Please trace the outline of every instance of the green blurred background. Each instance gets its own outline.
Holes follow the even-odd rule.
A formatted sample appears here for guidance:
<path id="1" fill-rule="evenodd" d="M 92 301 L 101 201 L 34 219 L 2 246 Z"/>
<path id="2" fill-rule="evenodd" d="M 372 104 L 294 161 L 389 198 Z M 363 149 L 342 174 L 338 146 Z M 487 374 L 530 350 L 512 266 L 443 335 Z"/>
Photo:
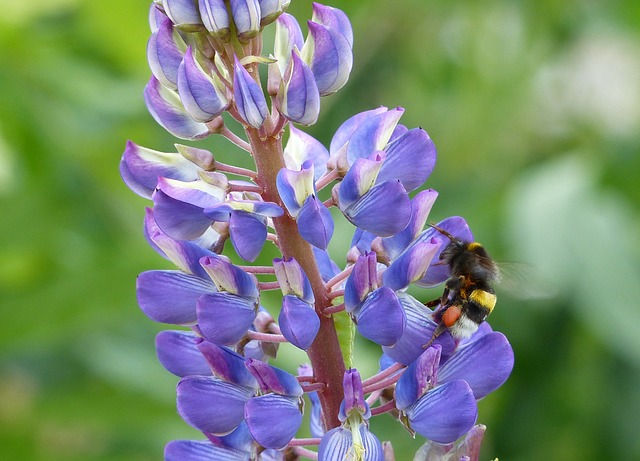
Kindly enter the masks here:
<path id="1" fill-rule="evenodd" d="M 531 268 L 515 290 L 503 291 L 490 323 L 508 336 L 515 350 L 516 368 L 505 386 L 481 402 L 479 421 L 489 426 L 481 459 L 526 460 L 640 459 L 640 308 L 637 296 L 640 275 L 638 235 L 640 189 L 640 2 L 629 0 L 556 1 L 334 0 L 331 4 L 348 12 L 355 29 L 355 66 L 350 82 L 340 93 L 324 100 L 320 122 L 308 131 L 327 144 L 341 121 L 356 112 L 381 105 L 406 107 L 403 124 L 427 129 L 439 150 L 438 166 L 427 184 L 441 192 L 431 219 L 465 215 L 476 235 L 500 261 L 519 261 Z M 158 460 L 167 440 L 198 436 L 175 413 L 174 378 L 157 364 L 152 340 L 161 327 L 148 320 L 136 306 L 134 284 L 138 272 L 167 266 L 145 243 L 140 231 L 145 201 L 127 190 L 118 175 L 118 164 L 126 139 L 160 150 L 171 150 L 175 140 L 155 125 L 144 106 L 141 93 L 149 74 L 145 55 L 148 1 L 3 0 L 0 32 L 0 308 L 0 460 Z M 412 440 L 385 415 L 371 423 L 381 438 L 393 440 L 398 460 L 409 460 L 423 440 Z M 358 344 L 356 363 L 370 373 L 375 367 L 371 345 Z M 217 139 L 200 143 L 231 162 L 238 153 Z M 294 0 L 290 10 L 302 23 L 310 14 L 310 1 Z M 337 232 L 335 248 L 347 246 L 346 232 Z"/>

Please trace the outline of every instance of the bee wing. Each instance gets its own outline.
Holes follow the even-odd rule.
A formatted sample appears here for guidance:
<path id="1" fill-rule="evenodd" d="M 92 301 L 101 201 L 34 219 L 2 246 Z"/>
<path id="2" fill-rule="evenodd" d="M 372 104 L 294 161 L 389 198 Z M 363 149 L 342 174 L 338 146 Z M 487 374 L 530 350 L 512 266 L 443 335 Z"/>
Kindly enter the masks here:
<path id="1" fill-rule="evenodd" d="M 557 290 L 553 288 L 549 282 L 546 282 L 544 277 L 541 272 L 532 265 L 519 262 L 498 262 L 497 266 L 499 270 L 499 275 L 497 281 L 497 289 L 506 291 L 513 297 L 520 299 L 549 299 L 556 295 Z"/>

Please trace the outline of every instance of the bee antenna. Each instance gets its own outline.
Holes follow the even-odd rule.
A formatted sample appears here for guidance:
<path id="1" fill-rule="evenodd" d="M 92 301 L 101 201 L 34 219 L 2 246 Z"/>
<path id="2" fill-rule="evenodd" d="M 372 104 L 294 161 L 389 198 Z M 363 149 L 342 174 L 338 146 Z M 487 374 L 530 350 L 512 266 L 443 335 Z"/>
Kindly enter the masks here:
<path id="1" fill-rule="evenodd" d="M 447 237 L 452 241 L 454 241 L 459 240 L 451 234 L 449 232 L 433 223 L 429 223 L 428 225 L 436 230 L 440 233 Z"/>

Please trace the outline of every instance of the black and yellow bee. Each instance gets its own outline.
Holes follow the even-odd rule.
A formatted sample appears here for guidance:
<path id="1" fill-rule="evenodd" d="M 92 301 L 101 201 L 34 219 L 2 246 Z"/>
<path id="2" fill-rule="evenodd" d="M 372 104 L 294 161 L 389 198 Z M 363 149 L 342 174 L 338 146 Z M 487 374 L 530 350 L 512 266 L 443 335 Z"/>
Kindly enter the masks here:
<path id="1" fill-rule="evenodd" d="M 497 264 L 492 260 L 483 246 L 477 242 L 468 242 L 455 237 L 445 230 L 435 225 L 430 226 L 449 238 L 449 242 L 440 255 L 440 262 L 448 266 L 451 274 L 445 283 L 445 288 L 441 297 L 425 304 L 430 307 L 440 306 L 433 314 L 438 325 L 429 342 L 423 347 L 428 347 L 439 335 L 448 330 L 454 339 L 458 340 L 471 336 L 492 311 L 496 303 L 496 297 L 493 285 L 499 278 L 500 274 Z"/>

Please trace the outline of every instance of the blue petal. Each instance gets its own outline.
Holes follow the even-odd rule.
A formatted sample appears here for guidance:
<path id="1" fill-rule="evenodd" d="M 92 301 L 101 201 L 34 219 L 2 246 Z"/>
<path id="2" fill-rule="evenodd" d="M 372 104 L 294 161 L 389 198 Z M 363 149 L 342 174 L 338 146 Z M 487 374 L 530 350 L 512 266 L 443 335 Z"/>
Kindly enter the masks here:
<path id="1" fill-rule="evenodd" d="M 382 275 L 383 284 L 397 291 L 404 289 L 417 280 L 424 276 L 437 251 L 441 247 L 441 243 L 432 238 L 432 242 L 418 242 L 405 250 L 387 269 Z"/>
<path id="2" fill-rule="evenodd" d="M 374 151 L 369 158 L 359 158 L 352 164 L 339 186 L 338 193 L 338 204 L 341 210 L 345 210 L 374 186 L 379 171 L 383 163 L 386 154 L 381 151 Z"/>
<path id="3" fill-rule="evenodd" d="M 291 53 L 294 47 L 301 51 L 304 41 L 301 29 L 296 19 L 287 13 L 283 13 L 276 21 L 276 25 L 274 49 L 274 55 L 277 60 L 277 64 L 281 74 L 284 74 L 289 60 L 291 57 Z"/>
<path id="4" fill-rule="evenodd" d="M 393 347 L 383 347 L 383 352 L 397 362 L 408 365 L 417 359 L 425 350 L 423 346 L 428 343 L 437 326 L 432 319 L 432 311 L 425 306 L 410 295 L 401 292 L 396 294 L 405 310 L 406 320 L 406 324 L 403 334 Z M 442 345 L 442 353 L 443 361 L 451 355 L 455 347 L 455 343 L 450 335 L 446 333 L 441 335 L 432 343 Z"/>
<path id="5" fill-rule="evenodd" d="M 397 409 L 403 410 L 413 404 L 419 399 L 428 391 L 436 385 L 437 373 L 441 355 L 441 347 L 438 345 L 427 348 L 424 353 L 406 369 L 396 384 L 395 397 Z"/>
<path id="6" fill-rule="evenodd" d="M 385 107 L 380 107 L 378 108 L 361 112 L 347 119 L 336 131 L 331 141 L 329 150 L 331 157 L 337 157 L 342 151 L 346 152 L 347 146 L 353 134 L 364 121 L 378 114 L 385 113 L 389 110 Z M 370 149 L 369 152 L 377 149 Z M 363 157 L 367 157 L 368 155 L 363 155 Z"/>
<path id="7" fill-rule="evenodd" d="M 306 274 L 298 262 L 293 258 L 284 259 L 276 258 L 273 261 L 273 265 L 278 282 L 284 295 L 294 295 L 310 305 L 315 304 L 315 299 L 313 293 L 311 284 Z"/>
<path id="8" fill-rule="evenodd" d="M 382 287 L 369 295 L 360 308 L 356 312 L 357 327 L 359 332 L 366 338 L 378 344 L 385 346 L 392 346 L 401 337 L 405 327 L 406 321 L 405 313 L 396 295 L 393 290 L 387 287 Z"/>
<path id="9" fill-rule="evenodd" d="M 243 211 L 234 211 L 231 215 L 230 223 L 229 227 L 231 240 L 234 247 L 239 256 L 248 261 L 254 261 L 258 257 L 267 238 L 266 219 L 251 213 Z"/>
<path id="10" fill-rule="evenodd" d="M 245 362 L 246 367 L 251 374 L 255 377 L 263 392 L 273 392 L 282 395 L 297 397 L 303 396 L 303 390 L 298 381 L 293 375 L 279 368 L 270 365 L 262 361 L 248 358 Z"/>
<path id="11" fill-rule="evenodd" d="M 372 152 L 382 150 L 387 144 L 392 134 L 394 129 L 403 113 L 404 109 L 400 108 L 396 108 L 387 111 L 371 115 L 365 118 L 353 133 L 349 140 L 347 148 L 347 159 L 350 165 L 354 163 L 357 158 L 368 158 Z"/>
<path id="12" fill-rule="evenodd" d="M 192 181 L 197 179 L 199 169 L 196 165 L 177 153 L 165 153 L 145 148 L 128 141 L 120 163 L 120 172 L 123 179 L 129 188 L 142 197 L 151 198 L 153 191 L 156 187 L 159 176 L 186 181 Z"/>
<path id="13" fill-rule="evenodd" d="M 169 271 L 155 270 L 141 273 L 136 280 L 136 290 L 138 303 L 142 311 L 153 320 L 158 322 L 181 325 L 192 324 L 196 322 L 196 303 L 199 297 L 204 294 L 216 292 L 215 286 L 207 280 L 179 271 Z"/>
<path id="14" fill-rule="evenodd" d="M 492 392 L 503 384 L 509 376 L 513 368 L 514 362 L 514 356 L 512 348 L 507 339 L 502 333 L 493 332 L 483 336 L 479 339 L 459 347 L 456 351 L 442 367 L 438 376 L 439 382 L 445 382 L 457 379 L 464 379 L 472 389 L 476 399 L 480 399 Z"/>
<path id="15" fill-rule="evenodd" d="M 177 240 L 192 240 L 202 236 L 211 225 L 211 220 L 204 215 L 203 208 L 189 203 L 174 199 L 158 188 L 153 194 L 154 208 L 154 216 L 157 223 L 164 233 Z"/>
<path id="16" fill-rule="evenodd" d="M 245 365 L 245 358 L 229 349 L 225 347 L 219 346 L 209 341 L 200 339 L 197 345 L 198 351 L 206 362 L 209 369 L 217 377 L 225 381 L 247 387 L 257 388 L 258 385 L 255 379 L 247 369 Z"/>
<path id="17" fill-rule="evenodd" d="M 180 415 L 187 423 L 201 431 L 216 434 L 228 433 L 239 425 L 243 421 L 245 403 L 252 397 L 255 392 L 253 388 L 248 388 L 225 382 L 212 377 L 194 376 L 189 376 L 181 379 L 177 386 L 177 408 Z"/>
<path id="18" fill-rule="evenodd" d="M 261 15 L 260 6 L 258 0 L 230 0 L 230 4 L 234 23 L 236 27 L 238 37 L 242 42 L 255 36 L 259 32 Z"/>
<path id="19" fill-rule="evenodd" d="M 412 428 L 422 436 L 439 443 L 452 443 L 469 431 L 475 423 L 477 418 L 477 404 L 469 385 L 463 380 L 454 380 L 431 390 L 413 405 L 405 410 Z"/>
<path id="20" fill-rule="evenodd" d="M 388 181 L 374 187 L 363 196 L 345 210 L 343 212 L 346 218 L 356 226 L 379 236 L 386 237 L 396 234 L 406 227 L 411 215 L 411 207 L 410 200 L 402 184 L 398 181 Z"/>
<path id="21" fill-rule="evenodd" d="M 430 189 L 419 192 L 411 201 L 412 212 L 409 223 L 405 229 L 393 236 L 382 239 L 382 245 L 388 257 L 391 261 L 395 260 L 398 256 L 417 236 L 422 230 L 427 220 L 429 214 L 438 194 L 435 190 Z"/>
<path id="22" fill-rule="evenodd" d="M 387 156 L 378 176 L 378 182 L 395 179 L 400 179 L 407 191 L 412 191 L 421 186 L 432 172 L 436 162 L 436 150 L 433 142 L 426 132 L 421 128 L 416 128 L 407 132 L 389 144 L 386 151 Z"/>
<path id="23" fill-rule="evenodd" d="M 333 235 L 334 227 L 333 219 L 330 212 L 322 202 L 314 195 L 307 197 L 297 218 L 298 228 L 301 236 L 310 244 L 325 251 Z"/>
<path id="24" fill-rule="evenodd" d="M 215 446 L 209 441 L 176 440 L 168 443 L 165 448 L 164 456 L 165 461 L 209 461 L 213 460 L 220 461 L 246 461 L 247 457 L 246 451 L 231 448 Z"/>
<path id="25" fill-rule="evenodd" d="M 371 252 L 364 255 L 359 256 L 354 265 L 354 267 L 345 284 L 345 290 L 344 299 L 346 312 L 352 313 L 366 298 L 368 294 L 378 288 L 377 277 L 377 269 L 376 256 L 375 252 Z"/>
<path id="26" fill-rule="evenodd" d="M 328 281 L 340 272 L 340 268 L 330 257 L 327 251 L 312 246 L 312 251 L 313 249 L 315 259 L 322 278 L 326 282 Z"/>
<path id="27" fill-rule="evenodd" d="M 318 461 L 331 461 L 351 459 L 357 459 L 348 457 L 353 444 L 353 440 L 351 431 L 344 427 L 340 426 L 329 431 L 324 435 L 319 446 L 318 453 Z M 359 428 L 365 451 L 363 461 L 383 461 L 383 456 L 382 445 L 375 435 L 363 425 Z"/>
<path id="28" fill-rule="evenodd" d="M 170 330 L 158 332 L 155 341 L 157 355 L 160 362 L 168 371 L 180 377 L 191 375 L 212 375 L 211 370 L 207 362 L 196 345 L 196 336 L 193 332 Z"/>
<path id="29" fill-rule="evenodd" d="M 307 350 L 313 342 L 316 336 L 320 326 L 320 320 L 313 307 L 295 296 L 289 295 L 283 297 L 282 308 L 279 315 L 278 322 L 284 337 L 295 346 L 303 350 Z"/>
<path id="30" fill-rule="evenodd" d="M 268 394 L 256 397 L 247 402 L 244 415 L 250 431 L 255 440 L 261 445 L 268 448 L 280 449 L 286 446 L 296 434 L 302 422 L 301 400 L 297 397 L 290 397 L 273 394 Z"/>
<path id="31" fill-rule="evenodd" d="M 203 335 L 212 342 L 219 345 L 228 345 L 237 343 L 246 333 L 251 326 L 256 315 L 255 304 L 239 296 L 224 292 L 226 293 L 215 293 L 201 296 L 197 303 L 197 313 L 198 325 Z"/>

